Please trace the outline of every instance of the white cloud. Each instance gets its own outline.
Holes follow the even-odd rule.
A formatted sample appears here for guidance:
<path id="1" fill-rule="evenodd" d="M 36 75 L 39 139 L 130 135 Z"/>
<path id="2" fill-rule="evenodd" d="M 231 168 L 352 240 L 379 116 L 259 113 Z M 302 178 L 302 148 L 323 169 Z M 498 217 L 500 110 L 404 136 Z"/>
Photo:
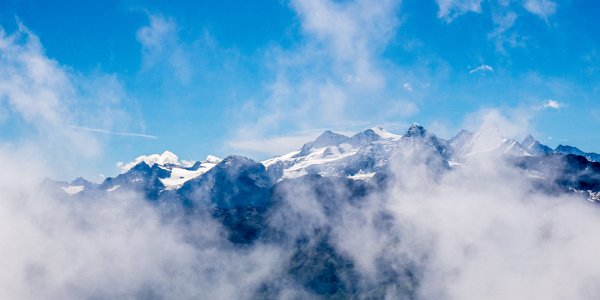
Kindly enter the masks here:
<path id="1" fill-rule="evenodd" d="M 10 35 L 0 28 L 0 92 L 0 99 L 3 103 L 2 108 L 5 112 L 5 118 L 23 121 L 14 122 L 12 126 L 22 126 L 35 132 L 27 146 L 40 151 L 39 155 L 51 157 L 54 162 L 62 167 L 56 170 L 67 170 L 75 161 L 72 156 L 89 158 L 98 157 L 102 149 L 102 142 L 88 131 L 68 129 L 73 125 L 96 128 L 100 127 L 112 132 L 116 123 L 128 122 L 130 116 L 120 108 L 126 97 L 121 85 L 114 75 L 96 72 L 89 74 L 75 73 L 69 68 L 46 56 L 42 45 L 38 37 L 27 29 L 23 24 L 18 23 L 18 29 Z"/>
<path id="2" fill-rule="evenodd" d="M 176 78 L 183 82 L 187 82 L 191 79 L 192 71 L 190 65 L 189 52 L 180 41 L 178 37 L 177 26 L 174 20 L 158 15 L 148 15 L 150 24 L 141 28 L 137 31 L 137 40 L 143 45 L 143 67 L 145 71 L 157 67 L 164 66 L 168 66 L 170 72 L 175 74 Z"/>
<path id="3" fill-rule="evenodd" d="M 340 1 L 294 0 L 290 4 L 298 16 L 302 42 L 289 49 L 274 46 L 267 51 L 264 64 L 275 74 L 273 81 L 267 84 L 267 96 L 259 99 L 250 99 L 240 108 L 234 112 L 239 118 L 230 146 L 254 148 L 249 144 L 241 145 L 239 141 L 263 140 L 275 136 L 280 136 L 283 131 L 294 132 L 301 132 L 317 128 L 334 128 L 336 124 L 345 124 L 359 111 L 381 109 L 375 114 L 384 114 L 385 100 L 379 100 L 379 105 L 372 104 L 388 91 L 388 72 L 391 64 L 381 58 L 381 54 L 393 37 L 399 24 L 397 12 L 400 2 L 395 0 L 373 1 L 362 0 Z M 394 89 L 401 90 L 402 86 L 393 85 Z"/>
<path id="4" fill-rule="evenodd" d="M 376 84 L 381 79 L 374 65 L 374 54 L 383 49 L 389 41 L 398 24 L 394 14 L 394 8 L 399 1 L 390 0 L 380 1 L 376 3 L 360 0 L 350 1 L 343 3 L 332 1 L 296 0 L 291 3 L 302 21 L 302 27 L 310 39 L 316 42 L 313 46 L 321 46 L 327 50 L 333 59 L 351 66 L 348 73 L 351 78 L 357 78 L 368 84 Z"/>
<path id="5" fill-rule="evenodd" d="M 480 131 L 492 129 L 504 137 L 523 137 L 530 133 L 531 122 L 535 114 L 529 110 L 520 108 L 514 109 L 504 110 L 497 108 L 485 108 L 467 115 L 465 118 L 464 123 L 462 127 L 474 131 Z"/>
<path id="6" fill-rule="evenodd" d="M 494 71 L 494 70 L 491 66 L 484 64 L 481 65 L 470 70 L 469 73 L 470 74 L 479 73 L 477 72 L 486 73 L 493 73 Z"/>
<path id="7" fill-rule="evenodd" d="M 481 4 L 484 0 L 436 0 L 439 8 L 438 13 L 438 17 L 445 20 L 447 22 L 451 22 L 457 17 L 468 12 L 475 12 L 477 13 L 481 11 Z"/>
<path id="8" fill-rule="evenodd" d="M 73 100 L 74 88 L 67 74 L 55 61 L 45 57 L 42 46 L 37 37 L 27 30 L 24 26 L 20 25 L 19 30 L 12 35 L 8 35 L 0 29 L 0 62 L 2 71 L 0 75 L 0 97 L 7 101 L 13 111 L 19 113 L 26 121 L 43 126 L 61 124 L 65 116 L 70 117 L 64 104 Z"/>
<path id="9" fill-rule="evenodd" d="M 505 47 L 506 46 L 513 48 L 523 45 L 523 37 L 513 30 L 512 29 L 518 17 L 516 13 L 512 11 L 509 11 L 505 13 L 494 13 L 492 18 L 494 25 L 494 30 L 487 36 L 496 43 L 496 50 L 501 53 L 506 54 Z"/>
<path id="10" fill-rule="evenodd" d="M 173 164 L 182 166 L 187 167 L 192 166 L 194 162 L 184 161 L 180 160 L 178 156 L 173 153 L 169 151 L 165 151 L 161 154 L 141 155 L 132 161 L 127 163 L 121 162 L 117 162 L 116 166 L 117 166 L 123 174 L 125 172 L 142 162 L 144 162 L 148 165 L 151 166 L 155 164 L 163 165 L 168 164 Z"/>
<path id="11" fill-rule="evenodd" d="M 555 100 L 550 99 L 544 101 L 543 108 L 549 109 L 553 109 L 558 110 L 562 108 L 563 106 L 564 105 Z"/>
<path id="12" fill-rule="evenodd" d="M 411 84 L 409 83 L 404 83 L 402 87 L 403 87 L 403 89 L 409 92 L 413 92 L 413 88 Z"/>
<path id="13" fill-rule="evenodd" d="M 556 12 L 557 5 L 554 1 L 550 0 L 525 0 L 523 4 L 524 8 L 531 13 L 536 15 L 544 19 L 546 19 L 552 15 Z"/>

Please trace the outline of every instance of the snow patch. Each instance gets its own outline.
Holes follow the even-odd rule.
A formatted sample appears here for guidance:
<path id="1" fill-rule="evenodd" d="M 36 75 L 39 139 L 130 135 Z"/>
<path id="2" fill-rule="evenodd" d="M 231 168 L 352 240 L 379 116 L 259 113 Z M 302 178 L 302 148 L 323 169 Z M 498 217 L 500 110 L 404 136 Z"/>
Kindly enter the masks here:
<path id="1" fill-rule="evenodd" d="M 370 129 L 372 130 L 383 139 L 388 139 L 392 140 L 401 138 L 403 136 L 395 134 L 394 134 L 380 127 L 374 127 Z"/>
<path id="2" fill-rule="evenodd" d="M 84 186 L 80 186 L 80 185 L 75 186 L 69 185 L 70 186 L 62 187 L 61 187 L 67 194 L 72 195 L 76 194 L 84 190 L 85 189 Z"/>
<path id="3" fill-rule="evenodd" d="M 361 171 L 361 172 L 358 173 L 353 175 L 348 176 L 349 179 L 358 180 L 362 180 L 367 181 L 371 179 L 376 173 L 375 172 L 371 172 L 367 173 Z"/>
<path id="4" fill-rule="evenodd" d="M 199 176 L 205 173 L 221 162 L 222 159 L 218 157 L 212 155 L 208 155 L 206 159 L 201 163 L 197 170 L 191 170 L 179 167 L 173 167 L 171 170 L 171 176 L 168 178 L 160 179 L 160 180 L 166 188 L 164 189 L 169 190 L 177 189 L 180 187 L 186 182 Z"/>
<path id="5" fill-rule="evenodd" d="M 117 190 L 120 186 L 121 185 L 116 185 L 108 189 L 106 189 L 107 192 L 111 192 Z"/>

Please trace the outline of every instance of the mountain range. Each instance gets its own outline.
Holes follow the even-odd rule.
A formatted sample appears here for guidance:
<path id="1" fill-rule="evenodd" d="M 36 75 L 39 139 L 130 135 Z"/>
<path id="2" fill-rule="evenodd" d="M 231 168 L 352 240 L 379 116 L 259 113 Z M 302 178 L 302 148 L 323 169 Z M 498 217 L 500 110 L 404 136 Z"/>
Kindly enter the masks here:
<path id="1" fill-rule="evenodd" d="M 157 199 L 164 195 L 182 194 L 196 185 L 200 185 L 219 174 L 227 174 L 242 171 L 251 173 L 253 182 L 260 177 L 263 185 L 268 187 L 281 181 L 308 175 L 333 176 L 368 181 L 379 173 L 384 174 L 394 156 L 427 150 L 430 159 L 437 159 L 439 164 L 450 169 L 459 167 L 471 158 L 486 155 L 499 156 L 525 162 L 528 168 L 533 168 L 529 162 L 540 160 L 548 163 L 557 159 L 567 162 L 566 173 L 576 167 L 571 161 L 580 160 L 582 165 L 596 166 L 600 161 L 600 154 L 584 152 L 576 147 L 565 145 L 560 145 L 553 149 L 537 141 L 533 136 L 529 135 L 521 142 L 503 136 L 498 128 L 492 127 L 476 132 L 462 130 L 449 140 L 445 140 L 434 135 L 418 124 L 413 124 L 401 135 L 391 133 L 379 127 L 368 129 L 350 137 L 327 130 L 314 140 L 303 145 L 299 150 L 259 162 L 240 156 L 230 156 L 223 159 L 210 155 L 205 160 L 193 162 L 186 161 L 180 162 L 178 157 L 170 151 L 159 154 L 140 156 L 130 163 L 121 165 L 122 173 L 113 178 L 106 178 L 101 184 L 95 184 L 80 177 L 70 182 L 47 180 L 48 184 L 59 187 L 67 194 L 73 196 L 90 193 L 112 192 L 122 189 L 143 191 L 149 199 Z M 577 186 L 562 185 L 565 190 L 579 190 Z M 589 193 L 597 192 L 594 188 Z"/>
<path id="2" fill-rule="evenodd" d="M 296 151 L 259 162 L 245 157 L 232 155 L 223 159 L 213 156 L 197 162 L 182 161 L 172 152 L 137 157 L 132 163 L 120 165 L 123 172 L 98 184 L 79 178 L 67 183 L 48 179 L 41 186 L 48 193 L 68 199 L 84 199 L 135 192 L 141 194 L 160 210 L 190 218 L 200 214 L 208 214 L 226 228 L 230 243 L 243 247 L 260 241 L 289 247 L 290 255 L 286 272 L 291 280 L 317 295 L 328 296 L 357 296 L 371 298 L 382 298 L 380 286 L 391 286 L 406 293 L 408 299 L 418 286 L 417 268 L 409 264 L 399 269 L 390 269 L 384 258 L 381 262 L 381 277 L 371 286 L 366 287 L 360 281 L 352 261 L 334 247 L 330 228 L 325 225 L 310 229 L 290 227 L 292 223 L 302 223 L 302 214 L 294 204 L 293 199 L 302 199 L 309 193 L 330 220 L 337 220 L 342 206 L 358 207 L 371 195 L 386 189 L 394 179 L 394 169 L 415 161 L 425 165 L 433 178 L 468 166 L 475 161 L 495 160 L 519 170 L 521 175 L 539 190 L 550 195 L 567 193 L 595 203 L 600 202 L 600 155 L 593 153 L 586 153 L 576 147 L 561 145 L 553 149 L 536 140 L 530 135 L 520 142 L 503 136 L 498 128 L 492 127 L 476 132 L 462 130 L 449 140 L 441 139 L 418 124 L 413 124 L 402 134 L 395 134 L 378 127 L 365 130 L 352 136 L 326 131 Z M 266 295 L 277 294 L 277 285 L 266 284 L 260 293 Z M 388 216 L 383 211 L 378 221 L 384 226 Z M 298 222 L 290 221 L 300 217 Z"/>

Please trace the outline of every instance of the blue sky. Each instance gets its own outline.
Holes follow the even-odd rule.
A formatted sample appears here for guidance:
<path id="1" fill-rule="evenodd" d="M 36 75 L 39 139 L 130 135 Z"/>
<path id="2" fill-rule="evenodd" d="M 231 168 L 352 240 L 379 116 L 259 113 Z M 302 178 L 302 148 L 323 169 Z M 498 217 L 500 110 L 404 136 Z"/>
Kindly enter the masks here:
<path id="1" fill-rule="evenodd" d="M 294 149 L 326 129 L 349 133 L 378 125 L 400 133 L 413 121 L 448 139 L 462 127 L 473 129 L 488 122 L 506 128 L 507 134 L 521 137 L 529 131 L 551 147 L 564 143 L 600 153 L 600 20 L 600 5 L 594 1 L 508 0 L 393 0 L 371 1 L 352 0 L 228 1 L 43 1 L 4 0 L 0 2 L 0 112 L 0 138 L 5 145 L 34 145 L 37 150 L 66 163 L 55 176 L 68 179 L 80 174 L 97 180 L 98 174 L 115 175 L 117 161 L 128 161 L 139 155 L 171 150 L 184 159 L 202 160 L 206 155 L 244 154 L 259 160 Z"/>

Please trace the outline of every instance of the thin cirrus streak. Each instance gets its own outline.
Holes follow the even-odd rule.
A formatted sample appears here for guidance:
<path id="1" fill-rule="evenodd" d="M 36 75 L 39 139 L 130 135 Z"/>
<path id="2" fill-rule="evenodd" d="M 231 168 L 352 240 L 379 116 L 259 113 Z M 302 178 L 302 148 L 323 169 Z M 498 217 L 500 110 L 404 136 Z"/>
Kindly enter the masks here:
<path id="1" fill-rule="evenodd" d="M 104 129 L 97 128 L 93 128 L 78 126 L 66 126 L 71 129 L 90 132 L 106 134 L 111 135 L 128 136 L 133 137 L 137 137 L 149 139 L 158 139 L 158 137 L 153 135 L 143 134 L 139 133 L 119 132 L 112 131 Z"/>

